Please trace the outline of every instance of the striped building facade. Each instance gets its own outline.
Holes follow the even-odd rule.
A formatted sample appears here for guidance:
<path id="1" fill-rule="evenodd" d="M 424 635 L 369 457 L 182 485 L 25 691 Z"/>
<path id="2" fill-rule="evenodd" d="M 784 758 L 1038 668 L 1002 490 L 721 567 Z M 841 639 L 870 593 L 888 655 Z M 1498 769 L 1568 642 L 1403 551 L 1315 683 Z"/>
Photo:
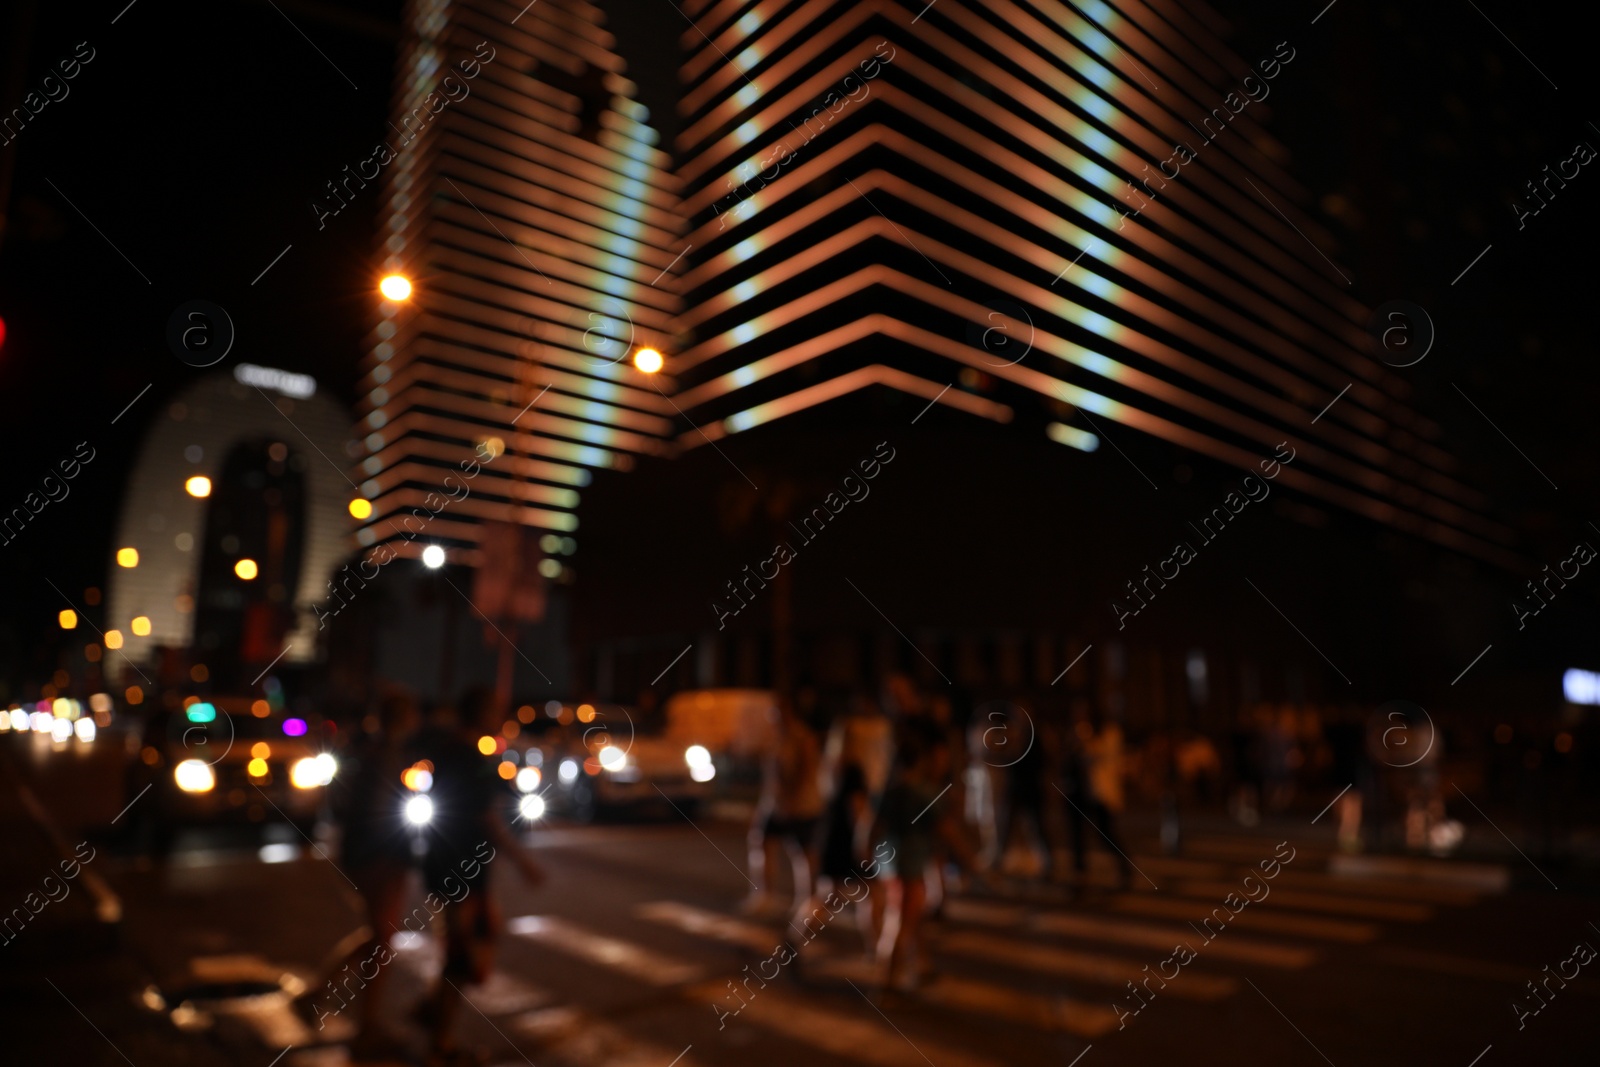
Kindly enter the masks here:
<path id="1" fill-rule="evenodd" d="M 383 267 L 416 280 L 411 302 L 385 305 L 364 364 L 361 487 L 376 507 L 359 540 L 419 553 L 399 524 L 422 508 L 429 534 L 459 562 L 478 563 L 479 523 L 497 519 L 571 537 L 591 471 L 708 446 L 859 391 L 890 390 L 1088 451 L 1142 434 L 1247 471 L 1290 447 L 1278 484 L 1432 542 L 1498 564 L 1514 562 L 1511 531 L 1484 515 L 1486 500 L 1458 478 L 1437 426 L 1412 408 L 1405 377 L 1373 356 L 1367 308 L 1354 298 L 1279 144 L 1263 129 L 1273 85 L 1296 76 L 1294 40 L 1253 58 L 1231 52 L 1220 17 L 1191 0 L 903 2 L 892 0 L 683 0 L 678 142 L 671 158 L 657 140 L 598 6 L 577 0 L 419 0 L 409 5 L 396 102 L 396 160 L 386 168 Z M 468 496 L 435 512 L 443 476 L 475 451 L 486 458 Z M 646 344 L 667 353 L 664 373 L 643 375 L 625 357 Z M 480 65 L 463 99 L 441 79 L 475 55 Z"/>
<path id="2" fill-rule="evenodd" d="M 675 180 L 597 8 L 580 0 L 546 0 L 527 7 L 484 0 L 417 0 L 406 7 L 406 39 L 399 58 L 392 161 L 385 166 L 381 267 L 414 280 L 414 295 L 404 303 L 385 303 L 363 363 L 360 486 L 375 510 L 357 534 L 363 547 L 386 544 L 400 556 L 418 556 L 426 544 L 442 545 L 453 562 L 479 563 L 482 522 L 509 522 L 544 531 L 547 551 L 571 551 L 580 494 L 597 468 L 627 469 L 637 455 L 667 448 L 674 430 L 672 402 L 626 359 L 636 345 L 664 345 L 680 305 L 666 283 L 681 229 Z"/>

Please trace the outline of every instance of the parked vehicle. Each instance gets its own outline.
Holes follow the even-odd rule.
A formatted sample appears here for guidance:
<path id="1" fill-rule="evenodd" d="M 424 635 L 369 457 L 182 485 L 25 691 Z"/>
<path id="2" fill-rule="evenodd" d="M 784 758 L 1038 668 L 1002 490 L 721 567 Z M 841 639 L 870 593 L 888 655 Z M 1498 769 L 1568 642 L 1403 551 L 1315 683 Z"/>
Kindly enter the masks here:
<path id="1" fill-rule="evenodd" d="M 246 697 L 200 699 L 191 695 L 175 710 L 159 710 L 147 719 L 143 737 L 129 776 L 132 797 L 149 787 L 152 795 L 139 805 L 141 816 L 153 833 L 157 847 L 164 847 L 178 828 L 201 824 L 289 822 L 309 835 L 323 807 L 327 790 L 337 771 L 337 759 L 325 748 L 322 721 L 285 713 L 263 700 Z"/>

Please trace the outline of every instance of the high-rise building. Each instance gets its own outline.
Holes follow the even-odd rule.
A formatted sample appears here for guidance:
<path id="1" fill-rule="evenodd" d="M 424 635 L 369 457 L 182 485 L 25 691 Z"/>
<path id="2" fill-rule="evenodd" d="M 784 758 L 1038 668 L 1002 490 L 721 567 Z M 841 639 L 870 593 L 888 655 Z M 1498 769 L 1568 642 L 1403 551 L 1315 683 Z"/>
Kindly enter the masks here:
<path id="1" fill-rule="evenodd" d="M 1300 75 L 1298 30 L 1259 56 L 1234 53 L 1223 21 L 1199 0 L 989 0 L 685 0 L 675 6 L 679 84 L 643 105 L 629 65 L 660 73 L 667 35 L 609 32 L 607 18 L 636 19 L 638 1 L 415 0 L 408 4 L 385 189 L 382 267 L 414 281 L 412 299 L 385 305 L 363 366 L 360 485 L 375 507 L 359 541 L 411 556 L 436 543 L 457 563 L 480 566 L 506 543 L 483 525 L 506 522 L 539 534 L 542 574 L 565 580 L 593 472 L 629 470 L 640 457 L 692 462 L 694 452 L 778 440 L 863 401 L 946 412 L 970 432 L 1038 442 L 1068 466 L 1163 455 L 1186 472 L 1188 457 L 1273 480 L 1305 500 L 1497 565 L 1515 563 L 1514 537 L 1459 474 L 1435 424 L 1414 407 L 1402 357 L 1374 345 L 1374 333 L 1425 329 L 1420 322 L 1383 320 L 1354 296 L 1334 239 L 1313 218 L 1284 146 L 1265 130 L 1276 89 Z M 629 626 L 673 630 L 671 652 L 719 620 L 714 583 L 697 578 L 678 622 L 639 622 L 637 582 L 611 597 Z M 1073 610 L 1108 625 L 1113 611 L 1090 575 L 1072 595 Z M 629 362 L 643 346 L 665 353 L 665 369 L 652 376 Z M 1211 514 L 1222 524 L 1244 499 L 1234 492 Z"/>
<path id="2" fill-rule="evenodd" d="M 629 362 L 636 347 L 665 346 L 679 303 L 666 284 L 682 225 L 670 166 L 596 7 L 580 0 L 547 0 L 524 7 L 492 0 L 418 0 L 407 5 L 389 150 L 393 160 L 383 160 L 382 268 L 412 280 L 410 299 L 385 303 L 363 364 L 360 485 L 375 509 L 358 536 L 365 547 L 387 544 L 397 555 L 419 557 L 426 545 L 440 545 L 453 561 L 477 564 L 483 522 L 508 522 L 539 530 L 555 556 L 576 528 L 579 496 L 595 468 L 627 468 L 636 454 L 660 451 L 673 433 L 673 407 L 656 382 Z"/>
<path id="3" fill-rule="evenodd" d="M 688 234 L 675 398 L 698 428 L 679 427 L 683 448 L 745 432 L 857 390 L 895 389 L 1083 449 L 1141 433 L 1249 471 L 1286 441 L 1296 457 L 1282 468 L 1280 484 L 1468 554 L 1505 562 L 1510 532 L 1484 515 L 1485 499 L 1457 478 L 1437 426 L 1408 405 L 1409 383 L 1374 356 L 1368 309 L 1346 292 L 1351 280 L 1327 254 L 1334 242 L 1302 208 L 1309 196 L 1285 166 L 1289 153 L 1261 125 L 1275 81 L 1297 77 L 1293 39 L 1260 56 L 1238 57 L 1220 37 L 1220 18 L 1192 2 L 1064 3 L 862 0 L 784 4 L 688 0 L 680 173 Z"/>

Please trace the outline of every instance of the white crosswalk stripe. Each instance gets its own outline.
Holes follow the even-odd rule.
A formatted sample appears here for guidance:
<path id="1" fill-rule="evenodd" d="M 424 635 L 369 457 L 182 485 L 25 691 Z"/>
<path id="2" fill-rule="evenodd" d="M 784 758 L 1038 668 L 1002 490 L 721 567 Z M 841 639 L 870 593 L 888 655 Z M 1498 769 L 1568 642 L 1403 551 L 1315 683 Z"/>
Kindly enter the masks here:
<path id="1" fill-rule="evenodd" d="M 941 1067 L 999 1067 L 999 1063 L 920 1036 L 912 1038 L 864 997 L 859 998 L 859 1011 L 845 1011 L 822 1006 L 773 987 L 752 998 L 730 1026 L 745 1021 L 852 1063 L 866 1064 L 870 1067 L 924 1067 L 931 1062 Z M 711 1001 L 725 995 L 725 990 L 711 984 L 693 991 Z"/>
<path id="2" fill-rule="evenodd" d="M 1425 922 L 1433 916 L 1433 909 L 1419 904 L 1361 897 L 1354 898 L 1332 893 L 1285 888 L 1272 884 L 1267 886 L 1267 896 L 1249 907 L 1277 907 L 1345 915 L 1363 918 L 1402 922 Z M 1231 893 L 1244 897 L 1240 883 L 1221 881 L 1182 881 L 1172 888 L 1183 895 L 1219 901 Z"/>
<path id="3" fill-rule="evenodd" d="M 1237 995 L 1245 982 L 1236 968 L 1304 969 L 1318 961 L 1317 943 L 1364 943 L 1380 938 L 1386 923 L 1427 923 L 1443 907 L 1469 905 L 1481 895 L 1454 886 L 1412 885 L 1330 875 L 1324 870 L 1280 870 L 1266 899 L 1250 904 L 1208 942 L 1201 925 L 1251 870 L 1223 846 L 1200 858 L 1137 857 L 1161 882 L 1161 889 L 1099 893 L 1076 905 L 1051 886 L 993 887 L 985 897 L 953 896 L 931 932 L 927 954 L 937 970 L 913 992 L 879 1002 L 883 969 L 861 957 L 853 929 L 834 931 L 807 943 L 781 979 L 746 984 L 725 945 L 768 958 L 787 940 L 781 920 L 763 921 L 734 914 L 734 909 L 660 898 L 631 905 L 634 935 L 625 922 L 602 933 L 572 919 L 539 914 L 509 920 L 508 931 L 532 944 L 666 991 L 686 1004 L 713 1005 L 721 1022 L 813 1049 L 820 1059 L 873 1067 L 998 1067 L 966 1036 L 1002 1024 L 1093 1041 L 1119 1028 L 1111 1002 L 1177 944 L 1192 946 L 1201 962 L 1162 991 L 1179 999 L 1211 1004 Z M 499 981 L 469 994 L 485 1013 L 559 1064 L 654 1067 L 723 1063 L 729 1050 L 712 1042 L 674 1049 L 634 1026 L 559 1003 L 546 991 L 497 975 Z M 420 942 L 403 947 L 422 956 L 436 947 Z"/>
<path id="4" fill-rule="evenodd" d="M 1233 917 L 1227 925 L 1232 927 L 1234 920 L 1250 931 L 1288 934 L 1312 939 L 1350 943 L 1367 943 L 1377 938 L 1378 928 L 1375 924 L 1281 914 L 1260 909 L 1252 905 Z M 1122 912 L 1191 922 L 1197 925 L 1217 909 L 1223 915 L 1229 915 L 1229 909 L 1218 902 L 1208 909 L 1203 902 L 1192 899 L 1159 898 L 1152 894 L 1141 896 L 1125 896 L 1111 902 L 1112 909 Z"/>
<path id="5" fill-rule="evenodd" d="M 1043 933 L 1137 946 L 1170 952 L 1176 944 L 1196 939 L 1195 931 L 1187 926 L 1168 926 L 1125 920 L 1107 916 L 1055 912 L 1033 915 L 1021 907 L 976 901 L 952 900 L 946 903 L 947 914 L 962 921 L 991 926 L 1023 926 Z M 1284 969 L 1297 969 L 1309 966 L 1316 960 L 1315 952 L 1302 947 L 1286 946 L 1230 934 L 1207 945 L 1204 952 L 1212 958 Z"/>
<path id="6" fill-rule="evenodd" d="M 673 986 L 696 980 L 703 975 L 701 968 L 666 956 L 624 940 L 593 932 L 573 922 L 555 916 L 522 916 L 507 922 L 507 931 L 591 963 L 623 971 L 637 980 L 657 986 Z"/>
<path id="7" fill-rule="evenodd" d="M 634 913 L 640 918 L 670 926 L 693 935 L 710 938 L 742 947 L 766 956 L 771 954 L 784 939 L 772 929 L 757 923 L 733 918 L 719 913 L 673 901 L 658 901 L 637 906 Z"/>
<path id="8" fill-rule="evenodd" d="M 1025 989 L 972 980 L 950 974 L 943 974 L 923 982 L 916 991 L 918 1000 L 969 1014 L 976 1019 L 1001 1020 L 1046 1031 L 1062 1031 L 1089 1038 L 1096 1037 L 1114 1027 L 1117 1018 L 1107 1003 L 1084 1001 L 1065 996 L 1030 992 Z M 881 977 L 880 970 L 859 957 L 835 957 L 813 963 L 805 970 L 809 978 L 831 978 L 854 983 L 859 989 L 872 988 Z"/>
<path id="9" fill-rule="evenodd" d="M 533 1041 L 541 1047 L 541 1060 L 553 1057 L 567 1063 L 604 1065 L 610 1067 L 697 1067 L 701 1064 L 686 1048 L 676 1050 L 639 1037 L 603 1019 L 570 1006 L 523 1013 L 509 1021 L 509 1030 L 517 1036 Z"/>
<path id="10" fill-rule="evenodd" d="M 1004 965 L 1117 987 L 1141 977 L 1141 971 L 1150 961 L 1059 948 L 1030 941 L 1022 941 L 970 931 L 958 931 L 942 936 L 936 945 L 940 952 L 985 960 Z M 1172 987 L 1172 996 L 1206 1001 L 1224 998 L 1237 990 L 1239 984 L 1231 979 L 1196 973 Z"/>

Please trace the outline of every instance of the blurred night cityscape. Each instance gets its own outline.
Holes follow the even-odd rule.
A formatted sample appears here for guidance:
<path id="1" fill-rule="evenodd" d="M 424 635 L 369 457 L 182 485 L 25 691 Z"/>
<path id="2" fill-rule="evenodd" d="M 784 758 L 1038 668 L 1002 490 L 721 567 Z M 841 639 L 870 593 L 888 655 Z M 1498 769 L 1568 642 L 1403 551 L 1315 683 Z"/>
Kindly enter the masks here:
<path id="1" fill-rule="evenodd" d="M 1568 1061 L 1592 1044 L 1600 918 L 1600 514 L 1600 374 L 1586 357 L 1597 196 L 1585 34 L 1549 7 L 1358 0 L 188 0 L 57 5 L 15 0 L 0 11 L 0 595 L 0 992 L 9 1062 L 156 1065 L 840 1065 L 1507 1064 Z"/>

